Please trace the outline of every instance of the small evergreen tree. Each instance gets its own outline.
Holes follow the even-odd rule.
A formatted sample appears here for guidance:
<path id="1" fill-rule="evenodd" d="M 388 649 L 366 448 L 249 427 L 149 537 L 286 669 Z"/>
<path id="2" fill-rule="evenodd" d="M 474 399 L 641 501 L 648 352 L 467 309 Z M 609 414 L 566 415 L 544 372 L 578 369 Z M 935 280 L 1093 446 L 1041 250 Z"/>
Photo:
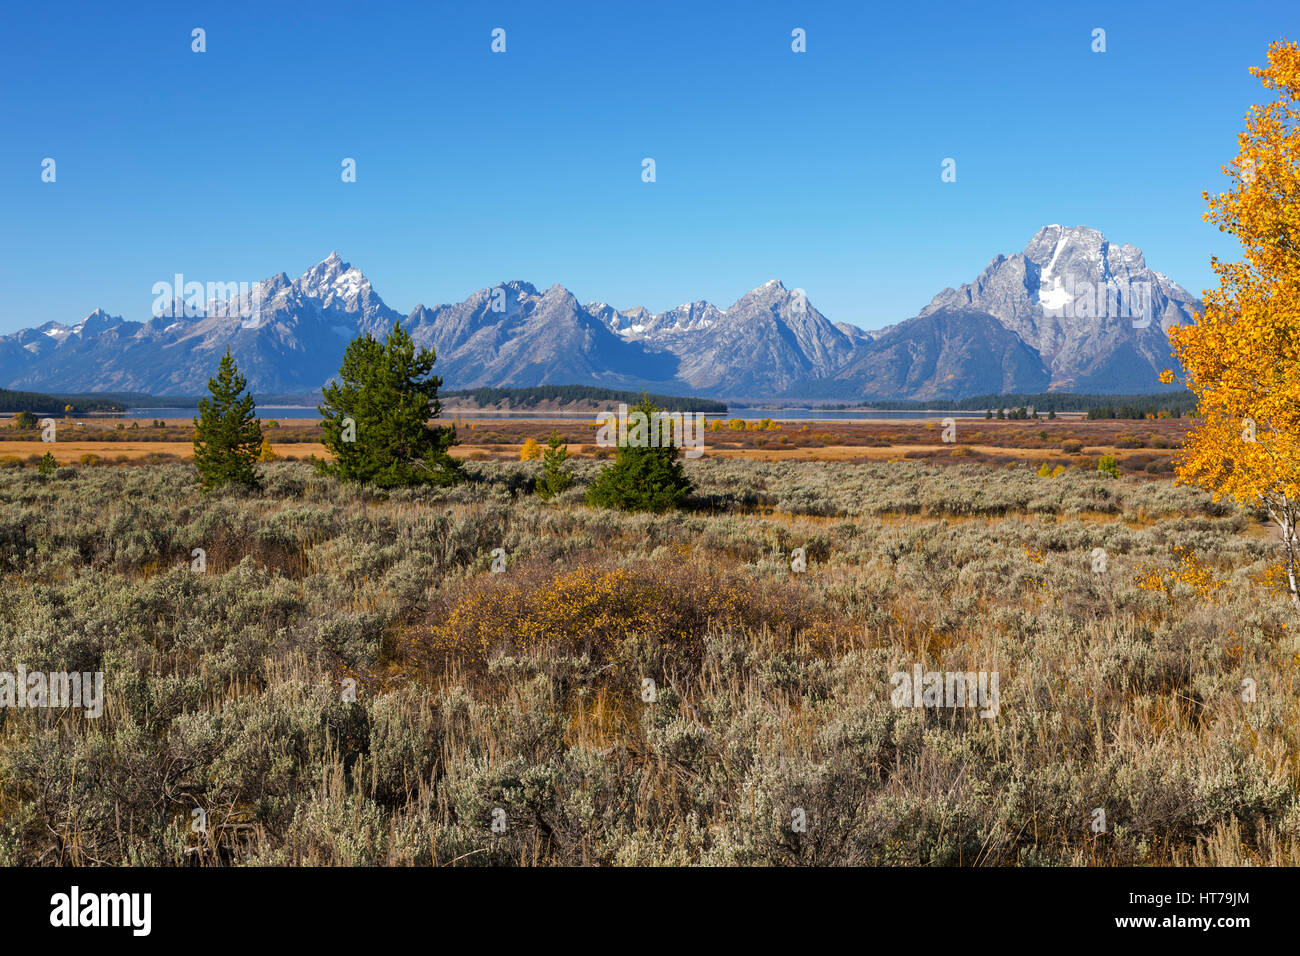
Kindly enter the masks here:
<path id="1" fill-rule="evenodd" d="M 573 477 L 562 468 L 567 456 L 567 448 L 554 428 L 546 443 L 546 448 L 542 455 L 543 469 L 542 474 L 537 480 L 537 493 L 544 499 L 549 499 L 561 493 L 572 485 Z"/>
<path id="2" fill-rule="evenodd" d="M 229 483 L 255 488 L 258 480 L 254 464 L 258 457 L 262 440 L 260 423 L 254 416 L 255 404 L 251 395 L 245 393 L 246 379 L 239 373 L 228 347 L 215 378 L 209 380 L 208 388 L 212 396 L 199 401 L 199 418 L 195 419 L 194 460 L 202 487 L 207 490 Z"/>
<path id="3" fill-rule="evenodd" d="M 670 438 L 667 445 L 642 447 L 624 443 L 618 447 L 615 462 L 600 474 L 587 491 L 586 497 L 589 504 L 629 511 L 665 511 L 679 506 L 693 488 L 678 457 L 678 449 Z M 645 414 L 651 430 L 655 428 L 655 417 L 659 411 L 648 398 L 644 398 L 634 409 Z"/>
<path id="4" fill-rule="evenodd" d="M 48 477 L 56 472 L 58 467 L 57 462 L 52 453 L 47 452 L 38 464 L 37 469 L 40 475 Z"/>
<path id="5" fill-rule="evenodd" d="M 353 340 L 346 350 L 338 378 L 323 390 L 323 403 L 317 407 L 323 417 L 324 444 L 336 460 L 319 463 L 320 470 L 343 479 L 367 482 L 383 487 L 454 483 L 461 478 L 460 464 L 447 451 L 456 441 L 454 427 L 428 425 L 442 411 L 437 395 L 442 379 L 431 374 L 437 356 L 430 348 L 417 350 L 411 337 L 397 321 L 382 344 L 369 334 Z"/>

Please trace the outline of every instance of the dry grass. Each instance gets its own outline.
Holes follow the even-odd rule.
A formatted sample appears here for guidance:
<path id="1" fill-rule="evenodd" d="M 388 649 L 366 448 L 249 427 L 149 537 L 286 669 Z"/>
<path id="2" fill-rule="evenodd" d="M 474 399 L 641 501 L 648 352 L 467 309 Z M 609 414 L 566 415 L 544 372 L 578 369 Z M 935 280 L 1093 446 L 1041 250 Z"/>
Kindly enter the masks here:
<path id="1" fill-rule="evenodd" d="M 956 444 L 943 443 L 938 416 L 933 420 L 886 420 L 783 422 L 776 429 L 705 430 L 705 457 L 751 459 L 757 461 L 816 461 L 849 462 L 886 461 L 898 458 L 921 458 L 944 462 L 963 458 L 998 467 L 1017 461 L 1040 461 L 1094 469 L 1101 454 L 1112 454 L 1128 471 L 1141 472 L 1154 460 L 1165 472 L 1187 429 L 1186 421 L 994 421 L 958 419 Z M 22 459 L 51 452 L 60 463 L 77 463 L 87 453 L 104 460 L 135 460 L 160 453 L 188 460 L 192 455 L 190 419 L 167 419 L 163 429 L 141 420 L 134 429 L 116 418 L 84 419 L 82 428 L 60 421 L 57 442 L 43 443 L 36 432 L 18 432 L 0 423 L 0 458 Z M 517 461 L 526 440 L 544 441 L 553 429 L 560 431 L 570 455 L 576 458 L 606 457 L 611 451 L 595 446 L 595 418 L 556 418 L 478 419 L 448 413 L 443 421 L 456 425 L 460 442 L 452 454 L 475 460 Z M 309 419 L 286 419 L 266 431 L 278 455 L 295 458 L 330 457 L 320 442 L 319 423 Z M 1078 442 L 1082 451 L 1068 454 L 1061 447 L 1068 442 Z M 1121 447 L 1121 439 L 1136 447 Z"/>
<path id="2" fill-rule="evenodd" d="M 590 510 L 579 501 L 599 462 L 574 462 L 578 485 L 548 505 L 522 491 L 536 464 L 468 464 L 473 481 L 456 489 L 378 494 L 320 479 L 305 463 L 272 464 L 262 494 L 201 496 L 188 466 L 0 471 L 0 659 L 45 669 L 103 669 L 108 691 L 105 717 L 93 722 L 74 711 L 0 710 L 0 863 L 552 864 L 1295 865 L 1300 843 L 1300 618 L 1269 577 L 1278 555 L 1253 518 L 1161 480 L 1108 480 L 1076 470 L 1053 479 L 978 463 L 703 461 L 687 463 L 699 493 L 683 514 L 628 516 Z M 968 709 L 894 707 L 890 676 L 918 664 L 939 671 L 992 671 L 1000 674 L 1000 711 L 989 720 Z M 209 809 L 209 834 L 189 831 L 192 807 Z M 208 551 L 206 573 L 187 570 L 193 547 Z M 509 557 L 504 574 L 489 570 L 496 547 Z M 1110 556 L 1104 575 L 1090 565 L 1096 547 Z M 807 571 L 791 571 L 793 549 L 805 550 Z M 357 681 L 357 703 L 342 699 L 343 680 Z M 791 829 L 793 809 L 805 811 L 807 832 Z M 1090 827 L 1097 808 L 1108 817 L 1104 834 Z"/>

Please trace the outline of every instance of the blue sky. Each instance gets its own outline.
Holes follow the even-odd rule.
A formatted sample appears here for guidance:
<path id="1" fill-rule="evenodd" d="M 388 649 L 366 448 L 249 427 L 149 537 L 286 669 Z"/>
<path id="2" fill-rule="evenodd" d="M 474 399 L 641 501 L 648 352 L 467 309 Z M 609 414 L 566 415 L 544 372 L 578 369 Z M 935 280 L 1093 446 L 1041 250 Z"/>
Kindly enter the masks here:
<path id="1" fill-rule="evenodd" d="M 1235 244 L 1202 221 L 1202 189 L 1221 190 L 1246 109 L 1265 93 L 1246 68 L 1263 63 L 1269 41 L 1299 35 L 1297 10 L 1278 3 L 1042 3 L 655 3 L 383 4 L 379 3 L 25 4 L 8 7 L 0 51 L 0 334 L 51 320 L 73 323 L 96 307 L 143 321 L 159 280 L 255 281 L 282 270 L 295 277 L 334 250 L 365 272 L 386 302 L 403 313 L 509 279 L 568 286 L 580 299 L 659 310 L 702 297 L 724 307 L 771 277 L 800 288 L 828 318 L 874 328 L 914 315 L 939 289 L 973 279 L 995 254 L 1018 252 L 1042 224 L 1088 225 L 1144 249 L 1148 263 L 1196 293 L 1212 282 L 1209 256 L 1235 257 Z M 191 52 L 192 28 L 206 29 L 207 53 Z M 806 29 L 807 53 L 791 52 L 791 30 Z M 956 159 L 957 182 L 941 183 L 941 161 Z M 655 158 L 657 182 L 641 182 L 642 158 Z M 492 54 L 490 32 L 506 29 L 506 53 Z M 357 182 L 340 181 L 343 158 L 356 159 Z M 56 159 L 57 181 L 41 182 L 43 158 Z M 1106 29 L 1106 53 L 1090 51 L 1095 27 Z"/>

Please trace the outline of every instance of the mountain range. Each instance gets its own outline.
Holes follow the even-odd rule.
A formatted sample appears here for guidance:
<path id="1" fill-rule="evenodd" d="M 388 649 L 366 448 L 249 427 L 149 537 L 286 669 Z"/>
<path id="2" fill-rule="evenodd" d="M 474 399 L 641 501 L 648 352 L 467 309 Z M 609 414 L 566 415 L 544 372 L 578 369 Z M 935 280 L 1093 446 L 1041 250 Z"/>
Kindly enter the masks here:
<path id="1" fill-rule="evenodd" d="M 0 337 L 0 387 L 68 393 L 108 391 L 177 395 L 200 395 L 228 346 L 254 393 L 306 393 L 318 389 L 337 372 L 346 343 L 359 334 L 383 335 L 399 319 L 420 345 L 434 347 L 444 388 L 585 384 L 724 398 L 938 399 L 981 394 L 1057 390 L 1126 393 L 1159 390 L 1158 372 L 1173 366 L 1166 330 L 1192 321 L 1201 303 L 1166 276 L 1147 267 L 1139 248 L 1111 243 L 1095 229 L 1054 225 L 1040 229 L 1020 254 L 996 256 L 971 283 L 941 291 L 916 316 L 874 333 L 831 320 L 814 308 L 803 291 L 769 280 L 723 310 L 702 299 L 659 313 L 580 301 L 560 284 L 543 290 L 515 280 L 477 291 L 461 303 L 416 307 L 405 317 L 382 301 L 362 272 L 333 253 L 295 280 L 283 273 L 206 301 L 171 299 L 147 321 L 132 321 L 97 310 L 72 326 L 54 322 Z"/>

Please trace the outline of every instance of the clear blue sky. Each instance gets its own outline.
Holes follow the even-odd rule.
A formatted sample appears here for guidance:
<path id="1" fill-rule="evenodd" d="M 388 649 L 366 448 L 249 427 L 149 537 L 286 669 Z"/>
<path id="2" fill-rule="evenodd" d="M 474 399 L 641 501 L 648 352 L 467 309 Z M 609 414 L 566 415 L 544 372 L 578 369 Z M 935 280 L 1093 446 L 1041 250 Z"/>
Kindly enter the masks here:
<path id="1" fill-rule="evenodd" d="M 0 43 L 0 333 L 51 320 L 73 323 L 98 306 L 137 321 L 148 318 L 154 283 L 181 272 L 192 281 L 256 281 L 283 270 L 294 277 L 335 249 L 366 273 L 383 299 L 399 311 L 453 300 L 508 278 L 567 286 L 581 299 L 659 310 L 702 297 L 724 306 L 771 277 L 802 289 L 827 317 L 873 328 L 914 315 L 938 290 L 974 278 L 995 254 L 1018 252 L 1042 224 L 1089 225 L 1144 250 L 1149 264 L 1197 293 L 1211 282 L 1209 255 L 1236 256 L 1235 245 L 1202 220 L 1201 189 L 1220 190 L 1245 112 L 1264 92 L 1246 68 L 1263 63 L 1270 40 L 1299 36 L 1300 6 L 1274 2 L 1090 3 L 555 3 L 10 4 Z M 191 53 L 191 28 L 207 30 L 207 53 Z M 342 158 L 356 158 L 358 182 L 340 181 Z M 657 160 L 657 183 L 641 182 L 642 157 Z M 506 29 L 507 53 L 490 52 L 492 28 Z M 1106 29 L 1107 53 L 1090 52 L 1092 28 Z M 790 51 L 793 27 L 807 30 L 807 53 Z M 940 182 L 943 158 L 957 160 L 957 183 Z M 57 182 L 41 183 L 42 158 L 57 160 Z"/>

